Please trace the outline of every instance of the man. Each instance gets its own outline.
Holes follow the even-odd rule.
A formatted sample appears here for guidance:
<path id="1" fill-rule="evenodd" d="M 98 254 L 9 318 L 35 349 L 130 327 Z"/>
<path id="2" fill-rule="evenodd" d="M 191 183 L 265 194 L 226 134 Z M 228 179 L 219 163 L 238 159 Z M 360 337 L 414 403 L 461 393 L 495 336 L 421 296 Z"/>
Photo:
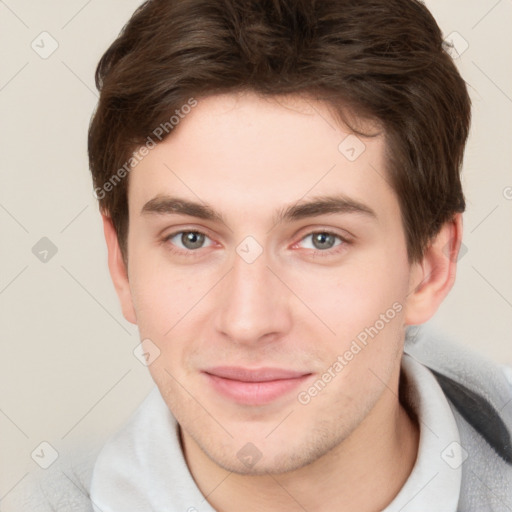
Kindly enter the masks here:
<path id="1" fill-rule="evenodd" d="M 415 328 L 430 319 L 453 286 L 461 238 L 464 203 L 459 174 L 470 121 L 470 103 L 464 83 L 445 48 L 439 28 L 423 4 L 416 1 L 275 0 L 261 1 L 150 0 L 140 7 L 100 61 L 96 78 L 101 97 L 89 131 L 89 158 L 108 248 L 110 272 L 126 319 L 139 327 L 143 357 L 157 386 L 127 425 L 105 445 L 94 466 L 88 501 L 96 511 L 402 511 L 512 510 L 512 387 L 502 370 Z"/>

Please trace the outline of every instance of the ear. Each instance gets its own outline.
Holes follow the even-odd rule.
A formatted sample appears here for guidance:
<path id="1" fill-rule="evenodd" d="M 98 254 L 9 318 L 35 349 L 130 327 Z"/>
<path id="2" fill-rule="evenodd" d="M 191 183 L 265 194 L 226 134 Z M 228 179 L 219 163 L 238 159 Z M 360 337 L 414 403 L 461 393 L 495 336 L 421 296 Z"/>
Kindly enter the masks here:
<path id="1" fill-rule="evenodd" d="M 108 265 L 110 274 L 120 302 L 123 314 L 126 320 L 134 324 L 137 323 L 135 312 L 133 305 L 127 270 L 126 266 L 123 259 L 119 244 L 117 235 L 111 219 L 109 216 L 102 214 L 104 233 L 108 251 Z"/>
<path id="2" fill-rule="evenodd" d="M 410 291 L 407 297 L 405 319 L 406 325 L 419 325 L 429 320 L 434 314 L 455 283 L 457 260 L 462 240 L 462 214 L 456 214 L 452 220 L 444 224 L 439 232 L 426 250 L 421 262 L 411 264 L 410 281 Z"/>

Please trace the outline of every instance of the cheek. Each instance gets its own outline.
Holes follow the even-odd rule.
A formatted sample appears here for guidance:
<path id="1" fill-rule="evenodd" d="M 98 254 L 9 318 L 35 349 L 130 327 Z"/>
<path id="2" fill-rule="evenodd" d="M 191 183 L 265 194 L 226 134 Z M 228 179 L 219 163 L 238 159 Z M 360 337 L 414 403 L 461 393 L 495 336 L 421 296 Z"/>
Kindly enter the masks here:
<path id="1" fill-rule="evenodd" d="M 175 371 L 181 367 L 187 372 L 187 358 L 192 350 L 196 349 L 197 341 L 207 337 L 203 330 L 208 328 L 207 323 L 212 306 L 211 298 L 216 294 L 214 290 L 218 277 L 214 270 L 190 266 L 173 266 L 161 256 L 152 260 L 150 254 L 146 255 L 141 253 L 134 259 L 130 274 L 130 285 L 141 340 L 148 338 L 157 345 L 162 355 L 160 363 L 165 362 L 166 368 Z M 157 373 L 159 365 L 151 365 L 150 369 L 151 373 Z"/>
<path id="2" fill-rule="evenodd" d="M 135 253 L 131 261 L 129 269 L 130 288 L 133 302 L 137 317 L 137 321 L 141 336 L 163 339 L 166 334 L 186 313 L 190 308 L 189 303 L 194 299 L 194 284 L 188 280 L 176 270 L 171 272 L 168 266 L 164 266 L 155 261 L 151 261 L 150 256 Z"/>
<path id="3" fill-rule="evenodd" d="M 367 265 L 361 261 L 331 269 L 319 271 L 304 272 L 294 277 L 294 290 L 303 303 L 310 308 L 320 320 L 333 331 L 338 339 L 350 340 L 362 330 L 378 321 L 381 315 L 391 310 L 388 316 L 396 317 L 397 310 L 401 307 L 407 292 L 408 277 L 406 261 L 399 262 L 384 259 L 370 261 Z"/>

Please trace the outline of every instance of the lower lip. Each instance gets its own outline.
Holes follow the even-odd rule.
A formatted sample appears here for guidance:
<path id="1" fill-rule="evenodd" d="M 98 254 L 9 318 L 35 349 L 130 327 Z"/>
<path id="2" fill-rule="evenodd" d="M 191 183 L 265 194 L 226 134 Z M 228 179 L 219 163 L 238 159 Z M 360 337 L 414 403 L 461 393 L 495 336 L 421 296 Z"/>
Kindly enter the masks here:
<path id="1" fill-rule="evenodd" d="M 211 374 L 205 373 L 206 376 L 214 390 L 220 394 L 238 403 L 248 405 L 263 405 L 268 404 L 289 393 L 305 382 L 311 375 L 305 375 L 297 378 L 283 379 L 260 382 L 250 382 L 227 379 Z"/>

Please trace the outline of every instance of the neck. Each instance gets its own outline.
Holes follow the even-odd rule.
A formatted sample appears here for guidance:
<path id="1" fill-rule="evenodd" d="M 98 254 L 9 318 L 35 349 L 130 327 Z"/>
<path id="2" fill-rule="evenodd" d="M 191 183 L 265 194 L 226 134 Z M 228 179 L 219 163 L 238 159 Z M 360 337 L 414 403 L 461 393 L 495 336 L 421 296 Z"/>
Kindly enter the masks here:
<path id="1" fill-rule="evenodd" d="M 387 388 L 373 409 L 353 433 L 334 449 L 311 464 L 289 473 L 252 476 L 240 475 L 224 470 L 209 458 L 186 433 L 182 431 L 182 440 L 188 466 L 199 488 L 217 512 L 234 512 L 242 509 L 247 512 L 266 511 L 293 511 L 324 512 L 329 510 L 344 511 L 367 511 L 382 510 L 394 499 L 411 473 L 416 459 L 419 440 L 419 429 L 417 424 L 409 415 L 395 394 Z M 398 375 L 395 388 L 398 393 Z"/>

